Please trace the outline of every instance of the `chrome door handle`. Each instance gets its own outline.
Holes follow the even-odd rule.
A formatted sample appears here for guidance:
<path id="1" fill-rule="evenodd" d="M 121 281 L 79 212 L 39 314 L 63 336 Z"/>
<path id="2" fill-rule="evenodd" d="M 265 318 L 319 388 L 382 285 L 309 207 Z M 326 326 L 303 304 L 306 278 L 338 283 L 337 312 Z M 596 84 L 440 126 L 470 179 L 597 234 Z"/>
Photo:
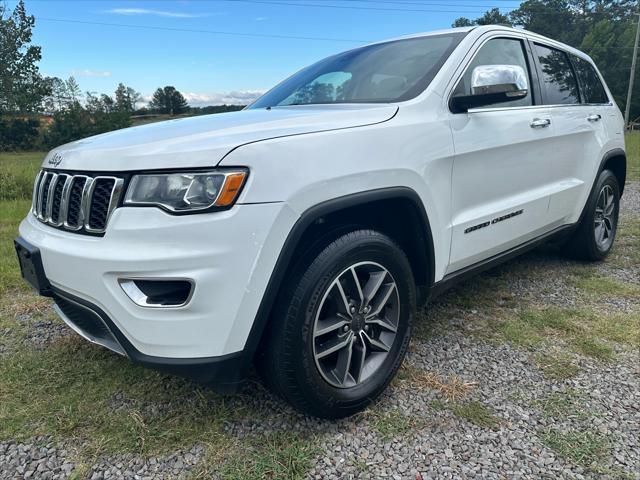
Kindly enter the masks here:
<path id="1" fill-rule="evenodd" d="M 601 115 L 597 114 L 594 114 L 587 117 L 587 120 L 591 122 L 596 122 L 600 120 L 602 118 Z"/>
<path id="2" fill-rule="evenodd" d="M 546 119 L 534 118 L 530 124 L 531 128 L 544 128 L 548 127 L 551 123 L 551 119 Z"/>

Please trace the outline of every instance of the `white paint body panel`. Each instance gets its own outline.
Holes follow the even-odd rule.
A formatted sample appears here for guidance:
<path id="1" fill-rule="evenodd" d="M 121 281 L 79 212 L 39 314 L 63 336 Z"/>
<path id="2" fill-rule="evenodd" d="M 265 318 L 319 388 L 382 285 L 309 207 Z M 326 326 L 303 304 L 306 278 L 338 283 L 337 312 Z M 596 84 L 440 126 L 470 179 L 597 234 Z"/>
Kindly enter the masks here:
<path id="1" fill-rule="evenodd" d="M 20 226 L 20 235 L 41 250 L 45 271 L 52 284 L 103 309 L 141 353 L 158 357 L 181 358 L 213 357 L 243 350 L 279 254 L 296 221 L 309 208 L 337 197 L 387 187 L 409 187 L 418 194 L 428 215 L 433 236 L 435 282 L 446 275 L 578 219 L 604 154 L 616 148 L 624 148 L 620 113 L 616 106 L 532 107 L 496 109 L 453 115 L 448 108 L 448 96 L 472 55 L 488 37 L 503 36 L 535 39 L 585 57 L 579 52 L 533 34 L 500 27 L 471 29 L 426 90 L 415 99 L 397 104 L 301 106 L 246 111 L 180 120 L 122 130 L 74 142 L 51 151 L 42 167 L 67 170 L 115 172 L 152 169 L 228 166 L 247 166 L 251 173 L 236 205 L 229 211 L 176 217 L 154 208 L 117 208 L 103 238 L 64 232 L 44 225 L 30 215 Z M 191 300 L 185 307 L 161 309 L 139 307 L 126 296 L 116 281 L 120 277 L 191 278 L 197 287 Z M 523 214 L 466 235 L 465 228 L 518 210 Z M 529 127 L 531 119 L 551 118 L 551 128 L 538 130 Z M 603 118 L 596 126 L 585 119 L 596 110 Z M 56 153 L 62 155 L 62 163 L 55 168 L 48 163 Z"/>

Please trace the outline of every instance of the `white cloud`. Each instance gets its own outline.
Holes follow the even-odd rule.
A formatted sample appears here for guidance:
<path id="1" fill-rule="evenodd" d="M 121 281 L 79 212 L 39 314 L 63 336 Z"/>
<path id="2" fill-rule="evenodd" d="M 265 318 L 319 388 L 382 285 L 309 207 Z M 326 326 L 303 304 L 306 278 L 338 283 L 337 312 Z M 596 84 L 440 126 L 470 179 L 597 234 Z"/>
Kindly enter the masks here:
<path id="1" fill-rule="evenodd" d="M 188 102 L 190 106 L 199 107 L 214 105 L 247 105 L 255 100 L 263 94 L 264 90 L 238 90 L 238 91 L 207 93 L 180 92 Z M 152 94 L 147 95 L 143 95 L 141 102 L 147 103 L 152 100 Z"/>
<path id="2" fill-rule="evenodd" d="M 234 91 L 226 92 L 204 93 L 193 93 L 191 92 L 183 93 L 183 95 L 191 106 L 196 106 L 219 105 L 223 104 L 232 105 L 246 105 L 252 102 L 264 93 L 262 90 L 236 90 Z"/>
<path id="3" fill-rule="evenodd" d="M 258 22 L 265 21 L 269 18 L 267 17 L 256 17 L 254 20 Z"/>
<path id="4" fill-rule="evenodd" d="M 105 13 L 133 16 L 134 15 L 144 15 L 165 17 L 178 18 L 196 18 L 208 16 L 210 14 L 196 14 L 181 12 L 168 11 L 140 8 L 113 8 L 115 9 L 106 10 Z"/>
<path id="5" fill-rule="evenodd" d="M 85 69 L 83 70 L 74 70 L 71 72 L 72 76 L 77 77 L 111 77 L 113 72 L 107 71 L 96 71 Z"/>

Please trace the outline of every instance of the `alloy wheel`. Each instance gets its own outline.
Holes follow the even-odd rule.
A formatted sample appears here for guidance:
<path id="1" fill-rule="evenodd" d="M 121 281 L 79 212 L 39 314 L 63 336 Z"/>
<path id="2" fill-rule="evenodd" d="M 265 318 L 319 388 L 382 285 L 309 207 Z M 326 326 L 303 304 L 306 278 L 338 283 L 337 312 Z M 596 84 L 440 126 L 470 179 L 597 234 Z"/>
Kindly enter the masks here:
<path id="1" fill-rule="evenodd" d="M 315 363 L 322 377 L 331 385 L 338 388 L 348 388 L 358 385 L 375 373 L 387 357 L 395 341 L 400 315 L 400 302 L 396 282 L 388 270 L 378 263 L 372 262 L 360 262 L 345 269 L 333 280 L 323 295 L 313 326 L 313 352 Z"/>
<path id="2" fill-rule="evenodd" d="M 598 246 L 603 251 L 609 249 L 613 241 L 615 225 L 615 214 L 616 208 L 614 192 L 610 185 L 604 185 L 599 194 L 596 206 L 594 224 L 595 239 Z"/>

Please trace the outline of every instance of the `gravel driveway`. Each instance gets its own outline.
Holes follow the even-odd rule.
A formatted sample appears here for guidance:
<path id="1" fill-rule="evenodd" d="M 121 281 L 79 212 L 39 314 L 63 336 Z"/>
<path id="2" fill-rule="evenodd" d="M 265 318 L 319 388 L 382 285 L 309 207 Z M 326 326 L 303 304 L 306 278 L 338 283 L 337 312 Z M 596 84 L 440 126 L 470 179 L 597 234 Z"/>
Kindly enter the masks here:
<path id="1" fill-rule="evenodd" d="M 465 283 L 439 299 L 421 313 L 406 364 L 384 397 L 364 414 L 337 422 L 325 422 L 299 415 L 266 392 L 256 380 L 239 396 L 229 400 L 231 408 L 248 408 L 260 414 L 224 422 L 221 434 L 229 438 L 238 458 L 251 456 L 257 438 L 278 433 L 313 445 L 313 452 L 301 476 L 309 478 L 626 478 L 640 479 L 640 355 L 637 348 L 615 342 L 596 343 L 578 336 L 574 327 L 557 326 L 557 318 L 579 318 L 585 308 L 602 320 L 640 322 L 640 300 L 635 289 L 620 295 L 589 294 L 593 275 L 634 288 L 640 283 L 640 267 L 634 259 L 640 246 L 640 239 L 632 233 L 615 254 L 619 261 L 593 266 L 567 260 L 547 246 Z M 55 441 L 46 435 L 20 443 L 13 441 L 0 442 L 0 478 L 68 478 L 75 473 L 91 479 L 126 478 L 224 477 L 224 452 L 214 452 L 202 443 L 161 456 L 146 457 L 125 453 L 114 456 L 97 455 L 90 465 L 80 465 L 77 440 Z M 18 348 L 44 348 L 69 334 L 55 321 L 41 321 L 31 325 Z M 628 184 L 623 200 L 621 226 L 640 218 L 640 182 Z M 113 408 L 127 412 L 127 399 L 113 391 Z M 145 405 L 170 416 L 172 404 Z M 522 332 L 545 319 L 548 323 L 526 336 Z M 242 476 L 238 470 L 227 470 L 229 476 Z"/>

